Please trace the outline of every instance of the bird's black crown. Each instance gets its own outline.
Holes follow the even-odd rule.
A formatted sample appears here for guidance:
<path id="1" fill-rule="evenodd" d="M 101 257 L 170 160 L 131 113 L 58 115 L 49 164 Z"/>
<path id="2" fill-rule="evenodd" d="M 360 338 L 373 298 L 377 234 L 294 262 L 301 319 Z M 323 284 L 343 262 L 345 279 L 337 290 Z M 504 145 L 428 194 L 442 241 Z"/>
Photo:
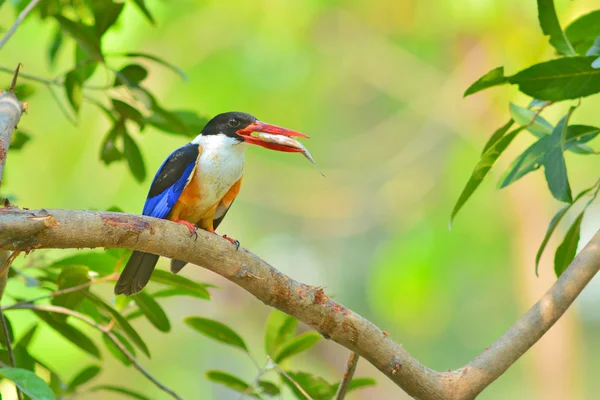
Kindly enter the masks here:
<path id="1" fill-rule="evenodd" d="M 251 124 L 256 122 L 257 118 L 249 114 L 240 112 L 227 112 L 218 115 L 212 118 L 203 129 L 201 133 L 205 136 L 221 134 L 243 140 L 244 139 L 235 132 L 246 127 Z"/>

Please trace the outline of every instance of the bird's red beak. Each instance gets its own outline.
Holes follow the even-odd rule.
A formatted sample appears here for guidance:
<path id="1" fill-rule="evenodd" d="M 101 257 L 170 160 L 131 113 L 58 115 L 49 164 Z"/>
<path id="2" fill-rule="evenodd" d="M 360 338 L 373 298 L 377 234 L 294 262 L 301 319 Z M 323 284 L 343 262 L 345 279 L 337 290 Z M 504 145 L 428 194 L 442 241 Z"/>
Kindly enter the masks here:
<path id="1" fill-rule="evenodd" d="M 263 122 L 257 121 L 240 130 L 236 131 L 237 134 L 243 137 L 246 143 L 257 145 L 269 149 L 285 152 L 302 152 L 302 150 L 294 147 L 291 147 L 281 144 L 264 141 L 259 138 L 251 135 L 255 132 L 262 132 L 277 135 L 292 137 L 308 138 L 308 136 L 302 133 L 285 128 Z"/>

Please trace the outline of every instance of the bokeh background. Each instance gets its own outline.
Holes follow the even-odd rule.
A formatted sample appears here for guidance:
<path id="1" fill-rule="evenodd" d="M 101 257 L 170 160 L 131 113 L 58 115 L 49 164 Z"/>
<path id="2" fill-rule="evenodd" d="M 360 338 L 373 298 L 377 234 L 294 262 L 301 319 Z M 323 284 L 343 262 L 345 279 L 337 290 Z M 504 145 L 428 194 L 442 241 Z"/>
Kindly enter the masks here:
<path id="1" fill-rule="evenodd" d="M 180 66 L 189 76 L 188 83 L 156 64 L 143 63 L 150 71 L 148 85 L 167 108 L 192 109 L 206 116 L 230 110 L 246 111 L 265 121 L 305 132 L 311 136 L 305 143 L 328 178 L 324 179 L 302 156 L 249 148 L 242 191 L 220 229 L 285 273 L 305 283 L 325 286 L 327 293 L 380 326 L 423 363 L 437 370 L 455 369 L 472 359 L 508 328 L 555 280 L 552 266 L 554 239 L 542 262 L 539 279 L 534 273 L 535 253 L 549 221 L 561 204 L 551 198 L 540 171 L 499 192 L 496 181 L 511 160 L 533 140 L 525 134 L 518 138 L 449 230 L 449 214 L 488 136 L 508 119 L 508 100 L 525 107 L 529 100 L 512 87 L 501 87 L 463 99 L 463 90 L 483 73 L 502 64 L 509 74 L 554 55 L 537 24 L 536 2 L 512 0 L 352 0 L 148 1 L 158 25 L 152 27 L 129 1 L 116 27 L 103 41 L 106 51 L 146 51 Z M 77 127 L 66 120 L 41 84 L 19 126 L 33 137 L 22 151 L 9 153 L 4 190 L 15 196 L 18 206 L 33 208 L 105 209 L 114 206 L 139 214 L 153 173 L 172 150 L 187 140 L 149 128 L 135 137 L 143 151 L 149 175 L 143 185 L 136 182 L 122 162 L 106 167 L 99 159 L 99 146 L 110 124 L 94 105 L 84 105 Z M 230 370 L 250 381 L 256 372 L 251 362 L 238 352 L 198 335 L 181 322 L 184 316 L 195 315 L 221 320 L 243 334 L 256 357 L 262 360 L 262 333 L 269 309 L 243 290 L 201 268 L 187 267 L 182 273 L 194 279 L 218 285 L 213 301 L 162 300 L 175 328 L 165 336 L 143 320 L 134 321 L 151 347 L 153 358 L 141 362 L 160 379 L 189 399 L 236 399 L 240 395 L 210 383 L 202 374 L 212 368 Z M 530 351 L 479 397 L 483 399 L 593 399 L 600 389 L 600 281 L 595 280 L 563 319 Z M 11 67 L 22 61 L 26 73 L 51 78 L 71 65 L 72 50 L 61 52 L 57 68 L 49 69 L 45 53 L 55 26 L 33 17 L 25 21 L 0 55 L 0 66 Z M 340 379 L 349 351 L 325 339 L 316 348 L 298 358 L 291 369 L 315 372 L 333 382 Z M 92 360 L 46 328 L 33 347 L 68 377 Z M 107 356 L 100 381 L 128 386 L 155 399 L 164 398 L 140 374 Z M 409 397 L 363 359 L 356 375 L 376 377 L 378 386 L 351 394 L 350 399 L 401 399 Z M 595 182 L 600 165 L 595 158 L 567 155 L 570 177 L 575 192 Z M 594 0 L 556 1 L 563 25 L 598 6 Z M 600 125 L 599 99 L 588 98 L 574 116 L 574 121 Z M 600 209 L 594 205 L 586 215 L 580 247 L 596 232 Z M 11 3 L 0 6 L 0 26 L 9 27 L 15 17 Z M 13 325 L 22 333 L 31 316 L 12 313 Z M 52 259 L 65 256 L 66 251 L 37 251 L 32 257 Z M 544 114 L 554 124 L 566 110 L 559 105 Z M 110 59 L 114 67 L 125 65 L 126 59 Z M 1 81 L 4 88 L 10 84 L 9 73 Z M 84 398 L 107 398 L 98 394 Z"/>

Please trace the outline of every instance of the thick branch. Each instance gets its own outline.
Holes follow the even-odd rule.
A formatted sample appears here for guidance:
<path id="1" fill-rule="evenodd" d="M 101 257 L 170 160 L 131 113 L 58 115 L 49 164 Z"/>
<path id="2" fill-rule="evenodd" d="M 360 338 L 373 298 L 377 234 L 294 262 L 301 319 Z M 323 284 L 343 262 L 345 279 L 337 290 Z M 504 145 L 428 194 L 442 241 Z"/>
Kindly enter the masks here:
<path id="1" fill-rule="evenodd" d="M 275 307 L 301 320 L 325 336 L 335 341 L 369 361 L 413 397 L 421 399 L 471 399 L 497 378 L 545 333 L 559 318 L 600 268 L 600 233 L 596 235 L 543 298 L 495 343 L 467 366 L 454 371 L 440 373 L 423 366 L 377 327 L 357 314 L 331 299 L 319 288 L 301 284 L 281 273 L 253 254 L 243 249 L 237 250 L 228 242 L 213 234 L 201 230 L 197 241 L 191 240 L 186 228 L 172 222 L 146 217 L 104 212 L 53 210 L 21 210 L 14 208 L 2 208 L 0 212 L 0 249 L 17 250 L 29 250 L 37 248 L 64 248 L 111 247 L 135 249 L 187 261 L 204 267 L 224 277 L 240 286 L 268 305 Z"/>

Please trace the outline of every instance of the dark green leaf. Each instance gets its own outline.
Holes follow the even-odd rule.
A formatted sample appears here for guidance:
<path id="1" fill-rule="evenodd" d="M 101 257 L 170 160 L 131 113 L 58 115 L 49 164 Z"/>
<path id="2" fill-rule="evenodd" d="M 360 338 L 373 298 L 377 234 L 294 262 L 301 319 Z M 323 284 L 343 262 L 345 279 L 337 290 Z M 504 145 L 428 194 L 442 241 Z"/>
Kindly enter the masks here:
<path id="1" fill-rule="evenodd" d="M 79 330 L 66 322 L 61 322 L 57 321 L 49 315 L 50 313 L 46 311 L 34 309 L 35 314 L 59 334 L 82 350 L 99 359 L 101 358 L 100 352 L 94 343 L 89 337 Z"/>
<path id="2" fill-rule="evenodd" d="M 514 123 L 513 119 L 511 119 L 504 125 L 496 130 L 485 145 L 482 151 L 482 155 L 483 154 L 491 147 L 499 141 L 508 131 L 513 124 Z"/>
<path id="3" fill-rule="evenodd" d="M 490 71 L 480 78 L 475 82 L 465 91 L 464 95 L 465 97 L 478 92 L 485 89 L 507 83 L 507 79 L 504 75 L 504 67 L 499 67 Z"/>
<path id="4" fill-rule="evenodd" d="M 54 262 L 49 268 L 63 267 L 77 265 L 82 265 L 87 267 L 101 276 L 106 276 L 111 274 L 114 272 L 116 260 L 114 258 L 103 252 L 93 252 L 81 252 Z"/>
<path id="5" fill-rule="evenodd" d="M 127 134 L 125 124 L 123 119 L 118 119 L 120 120 L 116 121 L 111 129 L 107 134 L 102 145 L 100 155 L 100 159 L 107 165 L 115 161 L 121 160 L 124 156 L 123 152 L 117 148 L 117 140 L 124 138 Z"/>
<path id="6" fill-rule="evenodd" d="M 552 143 L 549 135 L 545 137 L 543 137 L 532 145 L 513 161 L 501 179 L 499 187 L 503 188 L 515 182 L 527 174 L 540 168 Z"/>
<path id="7" fill-rule="evenodd" d="M 376 385 L 376 383 L 375 379 L 371 378 L 353 378 L 349 384 L 347 389 L 347 393 L 358 389 Z M 340 383 L 335 384 L 331 386 L 335 392 L 338 388 Z"/>
<path id="8" fill-rule="evenodd" d="M 316 376 L 308 373 L 299 372 L 293 373 L 295 372 L 286 371 L 287 375 L 295 382 L 314 400 L 331 400 L 335 393 L 335 391 L 329 383 L 322 378 Z M 307 397 L 302 394 L 290 380 L 282 374 L 282 379 L 295 395 L 298 399 L 307 400 Z"/>
<path id="9" fill-rule="evenodd" d="M 270 314 L 267 320 L 265 332 L 265 351 L 270 357 L 274 358 L 282 343 L 286 342 L 294 338 L 298 322 L 295 318 L 284 313 L 276 309 L 273 309 Z"/>
<path id="10" fill-rule="evenodd" d="M 136 5 L 148 20 L 151 24 L 155 25 L 155 20 L 154 20 L 145 3 L 145 0 L 133 0 Z"/>
<path id="11" fill-rule="evenodd" d="M 123 118 L 131 120 L 137 123 L 141 130 L 144 127 L 145 121 L 143 116 L 140 111 L 139 111 L 134 107 L 120 100 L 112 99 L 113 108 L 120 114 Z"/>
<path id="12" fill-rule="evenodd" d="M 71 70 L 65 77 L 65 81 L 64 83 L 66 95 L 75 113 L 78 114 L 83 98 L 82 82 L 80 80 L 78 72 L 75 70 Z"/>
<path id="13" fill-rule="evenodd" d="M 163 60 L 153 55 L 148 54 L 146 53 L 133 52 L 129 53 L 122 54 L 125 56 L 130 57 L 136 57 L 148 59 L 158 63 L 170 69 L 176 73 L 185 81 L 189 80 L 188 79 L 187 75 L 178 67 Z"/>
<path id="14" fill-rule="evenodd" d="M 52 67 L 56 64 L 56 60 L 63 43 L 63 35 L 62 31 L 59 27 L 55 32 L 51 43 L 48 49 L 48 60 L 51 67 Z"/>
<path id="15" fill-rule="evenodd" d="M 127 160 L 129 168 L 133 175 L 135 179 L 139 182 L 143 182 L 146 176 L 146 171 L 144 161 L 140 150 L 138 146 L 131 136 L 125 133 L 122 137 L 124 144 L 124 154 Z"/>
<path id="16" fill-rule="evenodd" d="M 76 65 L 74 69 L 77 72 L 79 79 L 78 79 L 81 84 L 85 83 L 94 73 L 99 63 L 80 46 L 78 44 L 75 49 L 75 55 Z"/>
<path id="17" fill-rule="evenodd" d="M 519 89 L 524 93 L 531 96 L 542 100 L 559 101 L 587 96 L 596 93 L 600 91 L 600 71 L 593 68 L 592 64 L 595 57 L 567 57 L 553 60 L 546 62 L 534 65 L 508 78 L 511 83 L 519 85 Z"/>
<path id="18" fill-rule="evenodd" d="M 139 308 L 153 325 L 159 330 L 163 332 L 169 332 L 171 328 L 169 320 L 166 314 L 158 302 L 144 292 L 141 292 L 131 296 Z"/>
<path id="19" fill-rule="evenodd" d="M 213 320 L 197 317 L 188 317 L 183 321 L 188 325 L 197 331 L 207 336 L 216 340 L 239 348 L 247 352 L 248 352 L 248 348 L 242 338 L 235 332 L 232 329 L 221 323 Z"/>
<path id="20" fill-rule="evenodd" d="M 133 391 L 129 389 L 111 385 L 97 385 L 89 390 L 93 392 L 104 390 L 102 391 L 108 391 L 123 394 L 136 399 L 141 400 L 151 400 L 145 396 Z"/>
<path id="21" fill-rule="evenodd" d="M 546 120 L 543 117 L 539 116 L 537 112 L 532 110 L 520 107 L 510 102 L 509 105 L 510 113 L 513 119 L 518 125 L 527 127 L 527 130 L 534 134 L 538 138 L 552 133 L 554 127 Z M 532 123 L 534 119 L 536 120 Z"/>
<path id="22" fill-rule="evenodd" d="M 540 25 L 544 34 L 550 37 L 550 44 L 560 53 L 565 55 L 574 56 L 575 52 L 571 44 L 567 38 L 560 25 L 555 9 L 553 0 L 537 0 L 538 8 L 538 13 Z"/>
<path id="23" fill-rule="evenodd" d="M 10 150 L 19 150 L 23 148 L 30 140 L 31 139 L 30 135 L 21 131 L 22 130 L 18 130 L 13 133 L 11 140 L 10 146 Z"/>
<path id="24" fill-rule="evenodd" d="M 210 300 L 210 295 L 205 286 L 184 277 L 161 270 L 156 269 L 153 273 L 150 278 L 152 281 L 172 286 L 172 287 L 182 289 L 191 295 L 195 297 Z"/>
<path id="25" fill-rule="evenodd" d="M 282 345 L 281 350 L 277 354 L 273 360 L 277 363 L 281 363 L 286 359 L 305 351 L 311 348 L 321 339 L 321 335 L 314 331 L 310 331 L 302 334 L 290 340 Z"/>
<path id="26" fill-rule="evenodd" d="M 470 178 L 462 192 L 452 212 L 450 221 L 452 221 L 458 212 L 478 187 L 502 152 L 506 149 L 515 137 L 525 128 L 521 127 L 515 129 L 499 140 L 493 145 L 482 155 L 480 160 L 475 167 L 473 172 Z"/>
<path id="27" fill-rule="evenodd" d="M 33 400 L 55 400 L 55 395 L 45 381 L 32 372 L 19 368 L 12 368 L 6 367 L 0 369 L 0 375 L 13 382 L 25 394 Z"/>
<path id="28" fill-rule="evenodd" d="M 111 354 L 125 365 L 128 366 L 132 364 L 130 360 L 129 360 L 112 340 L 105 334 L 102 337 L 102 338 L 105 345 Z M 116 331 L 112 331 L 113 334 L 118 340 L 131 354 L 135 356 L 135 350 L 129 341 L 123 336 Z"/>
<path id="29" fill-rule="evenodd" d="M 562 118 L 553 131 L 551 138 L 555 143 L 561 143 L 561 146 L 553 146 L 546 154 L 544 161 L 545 175 L 548 186 L 552 194 L 557 200 L 570 203 L 572 200 L 571 190 L 567 174 L 566 164 L 563 153 L 564 149 L 564 144 L 569 120 L 574 108 L 571 108 L 568 114 Z"/>
<path id="30" fill-rule="evenodd" d="M 261 393 L 270 396 L 276 396 L 280 394 L 280 390 L 279 387 L 271 382 L 263 380 L 259 380 L 258 385 L 260 389 Z"/>
<path id="31" fill-rule="evenodd" d="M 13 355 L 16 366 L 23 369 L 35 372 L 35 364 L 36 362 L 32 356 L 28 353 L 27 349 L 16 345 L 13 349 Z M 0 360 L 6 365 L 11 365 L 10 357 L 7 350 L 0 350 Z"/>
<path id="32" fill-rule="evenodd" d="M 126 66 L 116 73 L 118 75 L 115 79 L 114 86 L 116 87 L 125 84 L 133 87 L 137 86 L 146 78 L 148 74 L 147 70 L 143 67 L 137 64 L 131 64 Z"/>
<path id="33" fill-rule="evenodd" d="M 20 101 L 23 101 L 30 97 L 35 92 L 35 88 L 33 85 L 25 84 L 19 84 L 15 86 L 14 92 L 15 94 Z"/>
<path id="34" fill-rule="evenodd" d="M 74 391 L 77 387 L 85 384 L 92 380 L 101 372 L 101 368 L 95 364 L 90 366 L 86 367 L 77 374 L 71 381 L 68 385 L 69 387 L 69 391 Z"/>
<path id="35" fill-rule="evenodd" d="M 150 353 L 147 346 L 139 335 L 135 330 L 129 323 L 119 312 L 102 300 L 102 299 L 91 293 L 86 293 L 87 298 L 88 297 L 95 303 L 106 311 L 109 312 L 108 313 L 115 322 L 120 329 L 129 337 L 133 343 L 149 357 L 150 357 Z"/>
<path id="36" fill-rule="evenodd" d="M 200 116 L 196 113 L 192 111 L 179 110 L 170 112 L 155 105 L 153 108 L 154 114 L 146 118 L 147 123 L 161 130 L 171 133 L 180 134 L 189 137 L 195 137 L 204 127 L 208 121 L 208 119 Z"/>
<path id="37" fill-rule="evenodd" d="M 26 349 L 29 346 L 33 339 L 39 325 L 36 323 L 20 338 L 15 347 L 21 347 Z"/>
<path id="38" fill-rule="evenodd" d="M 116 3 L 112 1 L 92 1 L 91 4 L 93 10 L 95 22 L 95 29 L 98 35 L 101 36 L 115 23 L 123 9 L 124 5 L 123 3 Z"/>
<path id="39" fill-rule="evenodd" d="M 226 372 L 222 371 L 215 370 L 211 370 L 206 372 L 206 377 L 211 381 L 225 386 L 231 389 L 241 393 L 247 393 L 248 396 L 257 397 L 255 394 L 251 392 L 250 385 L 242 380 Z"/>
<path id="40" fill-rule="evenodd" d="M 62 290 L 85 284 L 91 281 L 89 274 L 89 268 L 82 265 L 73 265 L 71 266 L 65 266 L 60 273 L 57 283 L 57 289 Z M 80 305 L 84 298 L 83 292 L 89 291 L 89 287 L 88 287 L 79 291 L 72 292 L 52 297 L 51 304 L 75 310 Z M 53 316 L 56 320 L 63 321 L 67 319 L 67 315 L 59 314 L 54 314 Z"/>
<path id="41" fill-rule="evenodd" d="M 579 54 L 586 54 L 586 52 L 592 45 L 596 37 L 600 36 L 600 10 L 595 10 L 578 18 L 569 25 L 565 30 L 567 36 Z"/>
<path id="42" fill-rule="evenodd" d="M 554 265 L 556 276 L 559 277 L 573 260 L 576 254 L 577 247 L 580 237 L 580 233 L 581 223 L 583 219 L 585 210 L 584 209 L 579 215 L 567 232 L 562 242 L 557 249 L 555 255 Z"/>
<path id="43" fill-rule="evenodd" d="M 6 322 L 8 333 L 9 338 L 11 343 L 14 343 L 14 333 L 11 322 L 10 321 L 6 315 L 4 315 L 4 318 Z M 3 330 L 0 325 L 0 342 L 4 348 L 7 348 L 7 344 L 6 337 Z"/>
<path id="44" fill-rule="evenodd" d="M 75 22 L 66 18 L 61 15 L 56 15 L 54 16 L 60 24 L 62 30 L 67 33 L 90 55 L 95 59 L 99 61 L 103 59 L 100 42 L 100 38 L 94 28 L 79 22 Z"/>

